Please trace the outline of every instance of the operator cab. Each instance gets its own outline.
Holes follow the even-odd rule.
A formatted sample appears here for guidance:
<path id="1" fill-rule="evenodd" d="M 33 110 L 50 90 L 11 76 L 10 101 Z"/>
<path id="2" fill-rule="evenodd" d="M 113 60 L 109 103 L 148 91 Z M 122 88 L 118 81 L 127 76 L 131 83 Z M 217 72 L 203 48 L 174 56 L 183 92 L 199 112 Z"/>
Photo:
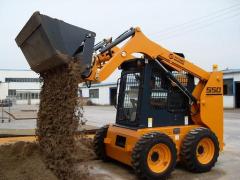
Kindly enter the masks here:
<path id="1" fill-rule="evenodd" d="M 118 97 L 116 124 L 119 125 L 135 129 L 151 127 L 174 126 L 191 124 L 191 118 L 189 110 L 189 100 L 179 89 L 174 82 L 170 81 L 158 66 L 155 61 L 146 59 L 133 59 L 122 64 L 120 68 L 122 69 Z M 192 92 L 194 88 L 194 77 L 184 72 L 178 72 L 174 71 L 168 67 L 166 67 L 183 86 L 187 88 L 189 92 Z"/>

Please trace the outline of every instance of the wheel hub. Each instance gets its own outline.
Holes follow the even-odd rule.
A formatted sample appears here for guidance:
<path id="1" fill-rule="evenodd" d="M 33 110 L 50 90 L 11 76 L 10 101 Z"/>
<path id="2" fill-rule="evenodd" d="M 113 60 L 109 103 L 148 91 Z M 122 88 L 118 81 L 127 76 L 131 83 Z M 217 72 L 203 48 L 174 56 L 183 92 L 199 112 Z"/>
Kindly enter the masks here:
<path id="1" fill-rule="evenodd" d="M 212 160 L 214 156 L 215 151 L 215 147 L 213 141 L 209 138 L 204 138 L 200 140 L 197 147 L 196 151 L 197 159 L 201 164 L 207 164 L 212 161 Z"/>
<path id="2" fill-rule="evenodd" d="M 153 152 L 153 154 L 151 155 L 151 159 L 154 163 L 155 162 L 159 159 L 159 155 L 158 152 Z"/>
<path id="3" fill-rule="evenodd" d="M 200 154 L 200 155 L 204 153 L 204 147 L 202 145 L 198 147 L 198 154 Z"/>
<path id="4" fill-rule="evenodd" d="M 171 152 L 168 146 L 164 144 L 160 143 L 153 146 L 149 151 L 147 159 L 148 166 L 150 170 L 156 173 L 160 173 L 165 171 L 168 167 L 170 164 L 172 156 L 171 157 Z"/>

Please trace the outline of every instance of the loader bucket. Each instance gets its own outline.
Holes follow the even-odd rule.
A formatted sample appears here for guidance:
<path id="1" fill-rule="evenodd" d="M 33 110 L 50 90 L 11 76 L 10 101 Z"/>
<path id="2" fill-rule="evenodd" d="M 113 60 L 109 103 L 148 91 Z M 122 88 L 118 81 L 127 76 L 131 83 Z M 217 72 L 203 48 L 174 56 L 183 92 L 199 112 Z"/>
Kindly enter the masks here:
<path id="1" fill-rule="evenodd" d="M 56 67 L 70 62 L 77 55 L 81 60 L 81 65 L 86 67 L 91 64 L 92 56 L 94 47 L 94 43 L 96 34 L 94 32 L 83 29 L 64 22 L 60 20 L 49 17 L 45 15 L 40 14 L 39 12 L 35 12 L 23 28 L 18 35 L 15 40 L 17 44 L 21 49 L 30 66 L 32 70 L 38 73 L 44 72 L 48 70 Z"/>

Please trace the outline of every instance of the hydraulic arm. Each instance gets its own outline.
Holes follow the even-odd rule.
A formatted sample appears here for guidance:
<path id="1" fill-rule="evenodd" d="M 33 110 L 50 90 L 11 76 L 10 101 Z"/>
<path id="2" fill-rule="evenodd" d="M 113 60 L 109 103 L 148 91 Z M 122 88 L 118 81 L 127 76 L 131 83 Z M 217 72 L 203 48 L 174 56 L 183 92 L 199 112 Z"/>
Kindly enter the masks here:
<path id="1" fill-rule="evenodd" d="M 86 80 L 95 81 L 99 82 L 104 80 L 116 69 L 124 62 L 129 60 L 133 58 L 133 53 L 140 53 L 147 57 L 151 60 L 158 60 L 162 63 L 169 66 L 178 71 L 183 71 L 187 72 L 204 81 L 208 80 L 210 74 L 199 67 L 190 62 L 174 53 L 164 48 L 150 40 L 141 32 L 140 28 L 136 28 L 132 28 L 127 31 L 121 35 L 112 42 L 103 43 L 101 47 L 97 46 L 99 50 L 99 54 L 94 57 L 94 62 L 92 66 L 92 71 L 90 76 L 86 78 Z M 130 38 L 121 48 L 115 47 L 120 43 L 129 38 Z"/>

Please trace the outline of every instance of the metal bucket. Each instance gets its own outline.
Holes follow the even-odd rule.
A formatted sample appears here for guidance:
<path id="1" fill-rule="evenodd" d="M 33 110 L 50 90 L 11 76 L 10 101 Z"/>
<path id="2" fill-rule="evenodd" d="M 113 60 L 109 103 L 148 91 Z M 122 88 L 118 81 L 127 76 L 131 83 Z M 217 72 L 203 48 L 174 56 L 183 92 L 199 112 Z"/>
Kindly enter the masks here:
<path id="1" fill-rule="evenodd" d="M 15 40 L 17 44 L 21 49 L 30 66 L 32 70 L 38 73 L 51 69 L 63 64 L 68 63 L 77 55 L 81 57 L 81 62 L 83 66 L 87 66 L 91 64 L 94 47 L 94 43 L 96 34 L 94 32 L 83 29 L 69 24 L 57 19 L 54 19 L 45 15 L 40 14 L 39 12 L 35 12 L 23 28 L 18 35 Z"/>

